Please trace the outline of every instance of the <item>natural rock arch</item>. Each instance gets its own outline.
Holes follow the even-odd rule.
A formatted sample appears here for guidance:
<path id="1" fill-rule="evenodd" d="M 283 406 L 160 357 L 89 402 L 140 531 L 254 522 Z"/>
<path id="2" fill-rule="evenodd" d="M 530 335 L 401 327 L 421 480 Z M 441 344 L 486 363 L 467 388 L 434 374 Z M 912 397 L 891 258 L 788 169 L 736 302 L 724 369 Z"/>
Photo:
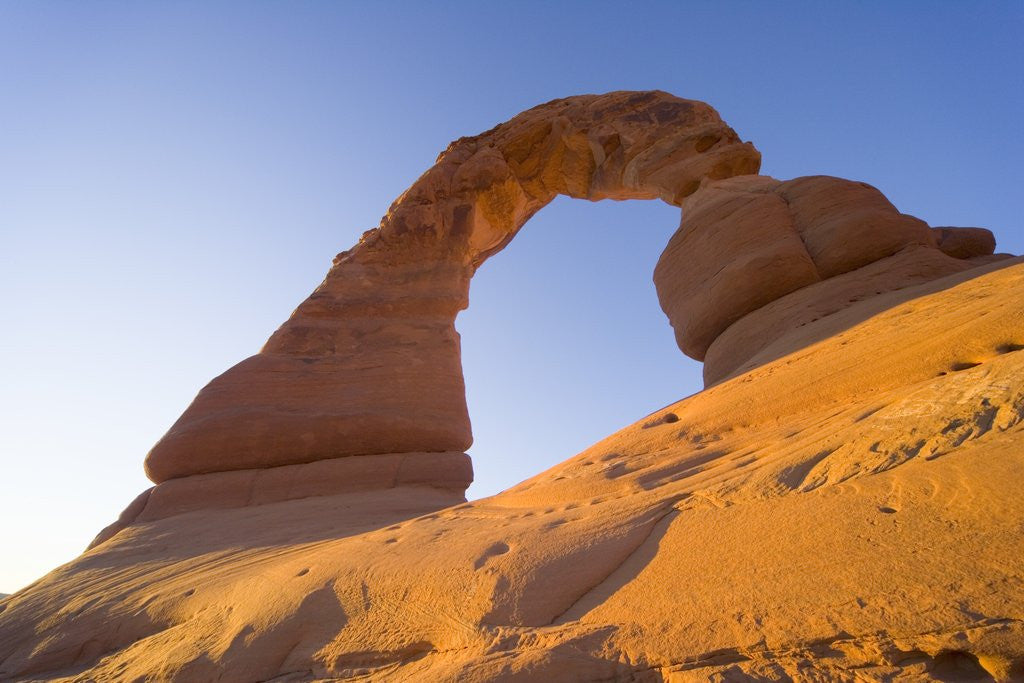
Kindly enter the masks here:
<path id="1" fill-rule="evenodd" d="M 463 453 L 472 443 L 454 319 L 468 304 L 469 281 L 478 266 L 505 245 L 536 211 L 560 194 L 583 199 L 660 199 L 677 206 L 705 180 L 758 172 L 760 155 L 751 144 L 742 142 L 709 105 L 656 91 L 575 96 L 537 106 L 482 134 L 454 141 L 433 166 L 395 201 L 376 229 L 366 232 L 355 247 L 338 255 L 325 280 L 272 336 L 261 351 L 211 381 L 146 457 L 146 473 L 156 482 L 203 473 L 281 466 L 349 456 L 432 453 L 427 471 L 408 456 L 386 471 L 388 479 L 464 489 L 472 478 L 468 458 Z"/>

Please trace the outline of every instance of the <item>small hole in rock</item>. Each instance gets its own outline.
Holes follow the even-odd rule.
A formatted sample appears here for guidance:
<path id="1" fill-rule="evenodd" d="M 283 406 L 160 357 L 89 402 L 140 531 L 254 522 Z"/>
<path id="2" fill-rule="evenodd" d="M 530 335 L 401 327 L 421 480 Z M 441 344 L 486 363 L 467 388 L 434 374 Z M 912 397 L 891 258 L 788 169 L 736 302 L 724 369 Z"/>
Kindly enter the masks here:
<path id="1" fill-rule="evenodd" d="M 934 658 L 929 672 L 937 679 L 941 681 L 968 681 L 972 680 L 985 681 L 992 681 L 993 679 L 980 663 L 977 656 L 970 652 L 958 650 L 940 652 Z"/>
<path id="2" fill-rule="evenodd" d="M 1001 345 L 996 348 L 997 353 L 1002 354 L 1023 350 L 1024 350 L 1024 345 L 1020 344 L 1012 343 L 1007 343 Z"/>
<path id="3" fill-rule="evenodd" d="M 886 514 L 893 514 L 897 512 L 897 510 L 891 507 L 886 506 L 882 506 L 878 508 L 879 511 Z"/>
<path id="4" fill-rule="evenodd" d="M 309 568 L 304 568 L 297 573 L 296 576 L 303 576 L 309 573 Z"/>
<path id="5" fill-rule="evenodd" d="M 976 362 L 960 362 L 954 363 L 951 367 L 951 371 L 960 371 L 969 369 L 978 366 L 982 363 Z"/>
<path id="6" fill-rule="evenodd" d="M 679 417 L 674 413 L 669 412 L 664 415 L 662 419 L 663 423 L 674 423 L 679 421 Z"/>

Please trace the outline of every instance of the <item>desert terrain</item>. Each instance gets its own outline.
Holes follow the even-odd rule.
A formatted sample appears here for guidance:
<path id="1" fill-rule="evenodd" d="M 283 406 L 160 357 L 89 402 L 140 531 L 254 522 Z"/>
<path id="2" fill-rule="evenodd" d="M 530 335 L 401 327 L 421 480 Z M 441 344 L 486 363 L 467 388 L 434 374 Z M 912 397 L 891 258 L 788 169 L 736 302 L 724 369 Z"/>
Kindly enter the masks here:
<path id="1" fill-rule="evenodd" d="M 760 154 L 703 103 L 654 91 L 578 96 L 542 104 L 485 133 L 455 141 L 358 244 L 339 255 L 323 283 L 273 335 L 261 351 L 212 380 L 145 459 L 154 487 L 140 494 L 82 555 L 0 602 L 0 681 L 938 681 L 1024 679 L 1024 468 L 1024 258 L 997 253 L 994 233 L 978 227 L 933 226 L 898 211 L 878 188 L 853 180 L 811 175 L 785 180 L 758 175 Z M 681 222 L 651 277 L 682 353 L 704 362 L 706 386 L 498 495 L 467 503 L 472 438 L 454 320 L 470 301 L 470 278 L 557 194 L 590 200 L 653 199 L 681 207 Z"/>

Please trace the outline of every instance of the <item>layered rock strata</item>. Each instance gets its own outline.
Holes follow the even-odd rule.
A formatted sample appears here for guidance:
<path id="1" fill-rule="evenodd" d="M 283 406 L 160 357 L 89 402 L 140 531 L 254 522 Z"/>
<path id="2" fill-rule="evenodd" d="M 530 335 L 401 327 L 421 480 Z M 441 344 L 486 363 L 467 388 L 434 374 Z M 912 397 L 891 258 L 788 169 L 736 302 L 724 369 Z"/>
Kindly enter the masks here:
<path id="1" fill-rule="evenodd" d="M 559 194 L 586 199 L 660 199 L 677 205 L 704 181 L 757 172 L 760 156 L 750 143 L 743 143 L 709 105 L 659 92 L 618 92 L 554 100 L 525 112 L 487 132 L 453 142 L 430 169 L 394 202 L 378 228 L 366 233 L 355 247 L 339 255 L 324 281 L 257 353 L 210 382 L 146 457 L 146 472 L 155 482 L 204 473 L 291 465 L 344 456 L 428 452 L 462 452 L 472 443 L 454 316 L 467 305 L 469 280 L 483 260 L 501 249 L 533 214 Z"/>
<path id="2" fill-rule="evenodd" d="M 97 546 L 133 524 L 145 523 L 190 512 L 257 506 L 310 497 L 368 492 L 384 492 L 394 489 L 429 488 L 441 508 L 465 501 L 464 493 L 473 480 L 472 462 L 466 453 L 427 453 L 382 454 L 372 457 L 342 457 L 301 464 L 256 469 L 234 470 L 171 479 L 145 490 L 122 513 L 117 520 L 99 533 L 88 548 Z"/>

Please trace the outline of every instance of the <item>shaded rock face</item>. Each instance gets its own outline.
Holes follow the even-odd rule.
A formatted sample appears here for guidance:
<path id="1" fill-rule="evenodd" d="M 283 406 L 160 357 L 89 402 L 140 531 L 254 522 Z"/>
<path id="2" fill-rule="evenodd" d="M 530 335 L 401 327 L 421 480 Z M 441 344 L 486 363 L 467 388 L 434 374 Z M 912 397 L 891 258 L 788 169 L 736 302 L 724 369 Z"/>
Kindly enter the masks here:
<path id="1" fill-rule="evenodd" d="M 89 549 L 98 546 L 133 524 L 146 523 L 186 513 L 260 506 L 310 497 L 359 493 L 406 492 L 415 498 L 416 492 L 409 489 L 431 488 L 431 497 L 438 507 L 448 507 L 465 501 L 464 493 L 473 479 L 472 462 L 467 454 L 452 452 L 444 453 L 427 452 L 377 455 L 373 457 L 345 457 L 319 460 L 315 462 L 266 468 L 225 471 L 171 479 L 145 490 L 124 510 L 116 521 L 101 531 L 90 544 Z"/>
<path id="2" fill-rule="evenodd" d="M 963 259 L 992 255 L 995 249 L 996 241 L 992 232 L 984 228 L 970 227 L 934 227 L 933 233 L 940 250 L 953 257 Z"/>
<path id="3" fill-rule="evenodd" d="M 932 228 L 917 218 L 899 212 L 880 191 L 865 183 L 826 176 L 808 176 L 785 181 L 749 174 L 706 184 L 684 202 L 682 221 L 659 260 L 653 275 L 659 300 L 674 329 L 678 345 L 686 355 L 705 362 L 705 381 L 710 384 L 728 375 L 785 331 L 831 314 L 865 298 L 976 267 L 969 259 L 992 254 L 996 243 L 990 232 L 980 228 Z"/>
<path id="4" fill-rule="evenodd" d="M 454 141 L 429 170 L 395 201 L 377 228 L 365 234 L 354 248 L 339 255 L 321 286 L 303 302 L 260 351 L 210 382 L 146 457 L 146 472 L 155 483 L 202 473 L 283 466 L 345 456 L 467 450 L 472 440 L 461 371 L 459 337 L 453 325 L 456 314 L 467 306 L 470 277 L 484 260 L 502 248 L 532 215 L 559 194 L 586 199 L 660 199 L 677 205 L 704 181 L 757 172 L 760 156 L 750 143 L 743 143 L 709 105 L 659 92 L 620 92 L 567 98 L 540 105 L 483 134 Z"/>

